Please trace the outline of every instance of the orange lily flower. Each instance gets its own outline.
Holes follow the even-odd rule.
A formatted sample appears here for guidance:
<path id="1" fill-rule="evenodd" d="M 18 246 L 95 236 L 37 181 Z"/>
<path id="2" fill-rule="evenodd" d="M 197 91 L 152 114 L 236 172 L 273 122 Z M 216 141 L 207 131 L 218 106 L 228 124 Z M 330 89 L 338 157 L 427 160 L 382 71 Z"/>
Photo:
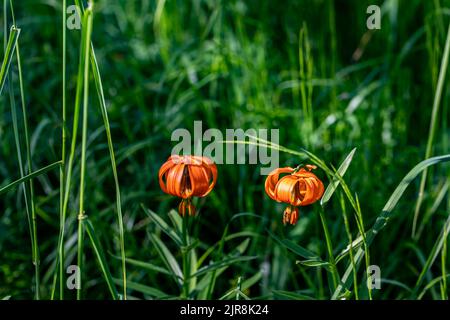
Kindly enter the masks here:
<path id="1" fill-rule="evenodd" d="M 191 201 L 192 197 L 204 197 L 209 194 L 216 184 L 217 178 L 217 169 L 215 164 L 209 158 L 197 156 L 184 156 L 172 155 L 161 167 L 159 171 L 159 183 L 163 192 L 182 198 L 178 208 L 180 215 L 185 217 L 186 211 L 190 217 L 195 215 L 195 208 Z"/>
<path id="2" fill-rule="evenodd" d="M 285 210 L 283 216 L 283 223 L 285 224 L 289 223 L 295 225 L 298 219 L 299 211 L 298 206 L 305 206 L 313 203 L 320 199 L 324 192 L 324 186 L 322 182 L 311 170 L 316 169 L 316 166 L 312 165 L 307 165 L 304 167 L 294 169 L 290 167 L 280 168 L 276 169 L 270 173 L 265 182 L 265 190 L 270 198 L 278 202 L 283 202 L 290 205 Z M 288 174 L 284 176 L 280 179 L 280 174 Z"/>

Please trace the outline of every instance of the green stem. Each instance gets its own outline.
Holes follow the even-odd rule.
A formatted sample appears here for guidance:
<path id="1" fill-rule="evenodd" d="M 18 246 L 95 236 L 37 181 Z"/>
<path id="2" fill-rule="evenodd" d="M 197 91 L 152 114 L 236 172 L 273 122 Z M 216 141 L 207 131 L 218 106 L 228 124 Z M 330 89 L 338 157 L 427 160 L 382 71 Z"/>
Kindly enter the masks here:
<path id="1" fill-rule="evenodd" d="M 345 204 L 345 200 L 342 194 L 340 196 L 340 201 L 342 212 L 345 228 L 347 235 L 349 243 L 349 254 L 353 271 L 353 282 L 355 297 L 356 300 L 359 300 L 358 286 L 357 281 L 357 270 L 354 258 L 353 245 L 353 238 L 351 232 Z"/>
<path id="2" fill-rule="evenodd" d="M 66 147 L 67 134 L 66 133 L 67 118 L 66 103 L 66 23 L 67 17 L 66 6 L 66 0 L 63 0 L 62 5 L 62 40 L 63 44 L 62 63 L 62 147 L 61 156 L 60 179 L 60 221 L 58 241 L 58 246 L 57 250 L 58 254 L 55 266 L 55 272 L 51 295 L 51 300 L 54 299 L 56 288 L 56 278 L 59 278 L 59 295 L 60 301 L 64 299 L 64 285 L 65 276 L 64 269 L 65 265 L 64 252 L 64 244 L 65 224 L 66 218 L 64 210 L 64 201 L 65 175 Z M 59 277 L 56 271 L 59 270 Z"/>
<path id="3" fill-rule="evenodd" d="M 333 248 L 329 231 L 328 227 L 324 213 L 323 209 L 321 206 L 319 213 L 323 230 L 324 232 L 326 243 L 329 261 L 331 269 L 331 271 L 333 282 L 333 291 L 336 289 L 339 282 L 339 276 L 336 268 L 336 264 L 335 259 L 333 253 Z"/>
<path id="4" fill-rule="evenodd" d="M 370 258 L 369 245 L 367 241 L 363 218 L 361 209 L 358 196 L 356 195 L 355 194 L 356 204 L 356 217 L 355 217 L 357 224 L 358 229 L 360 234 L 361 234 L 363 243 L 364 251 L 364 255 L 366 267 L 366 271 L 365 273 L 367 278 L 369 268 L 370 264 Z M 372 300 L 372 290 L 371 286 L 367 284 L 369 300 Z"/>
<path id="5" fill-rule="evenodd" d="M 182 250 L 183 270 L 183 292 L 182 294 L 183 298 L 188 299 L 189 295 L 189 282 L 190 274 L 190 268 L 188 258 L 188 253 L 187 248 L 189 244 L 188 235 L 188 220 L 186 220 L 190 217 L 186 215 L 186 216 L 182 217 L 182 228 L 183 246 Z"/>
<path id="6" fill-rule="evenodd" d="M 62 149 L 61 158 L 62 160 L 60 174 L 60 228 L 58 253 L 59 259 L 59 276 L 60 296 L 60 300 L 64 299 L 64 282 L 65 276 L 64 269 L 65 265 L 64 252 L 64 244 L 65 222 L 66 219 L 63 208 L 65 181 L 65 170 L 66 148 L 66 123 L 67 119 L 66 103 L 66 22 L 67 18 L 66 7 L 66 0 L 63 0 L 62 7 L 63 5 L 62 25 L 63 43 L 62 66 L 62 141 Z"/>
<path id="7" fill-rule="evenodd" d="M 78 266 L 82 275 L 82 267 L 84 246 L 83 243 L 84 237 L 83 220 L 86 216 L 84 210 L 85 175 L 86 171 L 86 152 L 87 138 L 89 95 L 89 64 L 90 42 L 92 27 L 92 3 L 85 11 L 84 18 L 85 22 L 83 26 L 86 28 L 86 32 L 82 41 L 84 41 L 84 76 L 83 81 L 84 85 L 83 100 L 83 111 L 82 134 L 81 161 L 79 195 L 78 229 Z M 81 288 L 77 292 L 77 300 L 81 299 Z"/>
<path id="8" fill-rule="evenodd" d="M 112 169 L 114 178 L 116 193 L 116 205 L 119 233 L 120 248 L 122 268 L 123 292 L 123 299 L 127 300 L 127 288 L 126 265 L 125 243 L 124 237 L 123 216 L 121 206 L 120 186 L 119 181 L 115 156 L 107 110 L 102 82 L 96 57 L 93 45 L 91 41 L 91 48 L 90 57 L 93 76 L 98 96 L 108 142 L 108 147 L 110 155 Z M 82 8 L 79 0 L 75 0 L 75 4 L 79 10 L 78 11 L 81 17 L 84 9 Z"/>
<path id="9" fill-rule="evenodd" d="M 14 48 L 9 53 L 8 63 L 2 65 L 2 76 L 6 75 L 5 81 L 8 81 L 9 94 L 10 98 L 13 127 L 16 148 L 21 178 L 24 178 L 26 174 L 25 169 L 23 164 L 18 122 L 13 86 L 12 85 L 12 71 L 8 68 L 12 58 L 13 51 L 15 49 L 18 66 L 20 91 L 24 125 L 26 154 L 28 165 L 28 175 L 32 174 L 31 153 L 29 142 L 28 125 L 24 94 L 22 71 L 21 67 L 19 45 L 17 41 L 21 29 L 16 28 L 14 12 L 12 1 L 10 0 L 10 7 L 13 25 L 11 28 L 11 35 L 16 35 L 7 42 L 7 2 L 5 0 L 3 4 L 4 14 L 4 27 L 5 61 L 7 58 L 8 49 Z M 25 180 L 22 185 L 24 196 L 27 215 L 31 240 L 32 254 L 32 262 L 34 266 L 35 294 L 35 299 L 40 300 L 40 271 L 39 267 L 40 263 L 38 242 L 37 235 L 37 227 L 32 180 L 30 178 L 26 184 Z M 5 82 L 2 81 L 1 89 Z M 16 45 L 13 48 L 12 44 Z"/>
<path id="10" fill-rule="evenodd" d="M 18 68 L 20 93 L 21 97 L 22 111 L 24 126 L 25 143 L 28 168 L 27 174 L 31 174 L 33 171 L 32 166 L 31 149 L 29 140 L 28 121 L 27 111 L 26 109 L 24 91 L 21 60 L 20 54 L 19 43 L 17 43 L 16 48 L 16 53 Z M 36 298 L 39 301 L 39 287 L 40 283 L 39 268 L 39 251 L 37 235 L 37 227 L 35 207 L 34 198 L 34 194 L 33 179 L 28 180 L 28 186 L 29 190 L 32 221 L 34 247 L 33 254 L 34 257 L 33 262 L 35 265 Z"/>

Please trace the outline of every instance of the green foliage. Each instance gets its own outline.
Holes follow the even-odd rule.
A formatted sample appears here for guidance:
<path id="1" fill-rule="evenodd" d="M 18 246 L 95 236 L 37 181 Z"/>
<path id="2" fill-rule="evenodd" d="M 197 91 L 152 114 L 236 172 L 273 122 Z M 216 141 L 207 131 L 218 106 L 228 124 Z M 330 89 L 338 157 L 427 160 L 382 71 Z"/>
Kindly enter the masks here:
<path id="1" fill-rule="evenodd" d="M 366 8 L 372 1 L 293 1 L 194 0 L 95 1 L 92 13 L 80 9 L 84 21 L 82 30 L 66 30 L 62 4 L 70 5 L 84 1 L 62 1 L 4 0 L 2 15 L 5 47 L 0 77 L 0 299 L 58 298 L 75 299 L 77 293 L 64 288 L 66 266 L 82 262 L 82 298 L 109 299 L 331 299 L 447 299 L 450 166 L 446 162 L 450 153 L 448 64 L 450 1 L 383 1 L 381 30 L 369 31 L 366 27 Z M 202 120 L 204 128 L 280 129 L 279 145 L 256 139 L 255 143 L 280 152 L 280 167 L 311 163 L 320 167 L 316 172 L 327 188 L 321 202 L 302 208 L 297 226 L 282 226 L 283 206 L 269 199 L 264 191 L 264 177 L 259 175 L 259 165 L 218 165 L 218 183 L 211 194 L 195 201 L 199 216 L 183 220 L 175 210 L 179 200 L 161 192 L 158 182 L 158 169 L 168 157 L 175 142 L 170 139 L 175 128 L 192 129 L 195 120 Z M 366 269 L 372 263 L 381 267 L 382 290 L 368 290 Z M 89 42 L 86 17 L 92 18 L 92 34 Z M 77 248 L 77 234 L 88 235 Z"/>

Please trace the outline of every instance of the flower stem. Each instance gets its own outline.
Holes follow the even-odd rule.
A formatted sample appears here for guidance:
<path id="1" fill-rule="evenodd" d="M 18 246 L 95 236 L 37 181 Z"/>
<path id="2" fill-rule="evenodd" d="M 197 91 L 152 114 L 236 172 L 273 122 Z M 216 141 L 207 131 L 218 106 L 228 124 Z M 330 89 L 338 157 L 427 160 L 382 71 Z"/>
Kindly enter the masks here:
<path id="1" fill-rule="evenodd" d="M 190 276 L 190 269 L 188 255 L 188 251 L 187 249 L 189 240 L 188 239 L 188 221 L 189 215 L 182 217 L 182 232 L 183 246 L 181 249 L 182 253 L 183 265 L 183 289 L 182 296 L 186 299 L 188 299 L 189 293 L 189 281 L 187 280 Z"/>

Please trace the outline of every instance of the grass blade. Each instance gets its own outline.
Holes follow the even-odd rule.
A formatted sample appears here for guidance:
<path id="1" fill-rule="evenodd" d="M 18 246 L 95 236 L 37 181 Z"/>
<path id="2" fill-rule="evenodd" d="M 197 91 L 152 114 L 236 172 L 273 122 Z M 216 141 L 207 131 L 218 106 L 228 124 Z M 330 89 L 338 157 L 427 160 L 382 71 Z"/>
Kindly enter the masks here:
<path id="1" fill-rule="evenodd" d="M 81 220 L 84 228 L 90 240 L 99 264 L 111 294 L 114 300 L 118 300 L 119 296 L 116 288 L 109 268 L 103 251 L 101 247 L 100 243 L 97 237 L 93 226 L 89 219 L 85 218 L 85 219 Z"/>
<path id="2" fill-rule="evenodd" d="M 439 76 L 436 89 L 434 98 L 427 144 L 425 156 L 426 159 L 432 156 L 432 151 L 435 132 L 436 130 L 437 116 L 439 112 L 442 93 L 445 80 L 448 63 L 450 52 L 450 24 L 449 24 L 446 38 L 445 47 L 439 72 Z M 427 175 L 427 168 L 422 173 L 419 190 L 418 196 L 416 204 L 413 222 L 412 232 L 412 236 L 415 237 L 416 233 L 417 224 L 421 206 L 423 199 Z"/>
<path id="3" fill-rule="evenodd" d="M 183 245 L 183 242 L 179 235 L 171 228 L 170 228 L 168 224 L 155 213 L 151 210 L 147 209 L 142 206 L 142 207 L 145 212 L 156 224 L 159 228 L 173 240 L 174 240 L 176 244 L 180 247 L 184 246 Z"/>
<path id="4" fill-rule="evenodd" d="M 234 257 L 226 258 L 221 261 L 216 262 L 202 268 L 201 268 L 195 273 L 190 276 L 191 278 L 196 277 L 197 277 L 206 273 L 214 271 L 231 265 L 237 262 L 241 262 L 253 260 L 259 257 L 255 256 L 243 256 L 241 257 Z"/>
<path id="5" fill-rule="evenodd" d="M 275 298 L 281 299 L 284 300 L 313 300 L 315 299 L 306 295 L 293 292 L 278 290 L 273 290 L 272 292 Z"/>
<path id="6" fill-rule="evenodd" d="M 391 214 L 407 188 L 414 179 L 424 170 L 430 166 L 444 162 L 450 161 L 450 154 L 448 155 L 438 156 L 423 161 L 416 165 L 403 179 L 397 187 L 385 205 L 381 213 L 377 218 L 373 226 L 366 234 L 366 240 L 367 246 L 370 246 L 375 237 L 385 226 L 388 222 Z M 347 267 L 345 272 L 341 279 L 341 282 L 333 294 L 332 299 L 338 299 L 344 289 L 348 289 L 354 279 L 350 276 L 353 270 L 351 262 Z M 355 264 L 357 268 L 364 254 L 364 249 L 359 248 L 355 255 Z"/>
<path id="7" fill-rule="evenodd" d="M 128 264 L 142 268 L 150 271 L 154 271 L 158 273 L 169 275 L 170 275 L 171 277 L 172 273 L 166 269 L 155 265 L 151 263 L 146 262 L 133 259 L 129 258 L 127 258 L 126 261 Z M 120 257 L 116 257 L 114 258 L 120 259 Z"/>
<path id="8" fill-rule="evenodd" d="M 178 285 L 182 286 L 182 282 L 181 279 L 183 279 L 183 274 L 180 267 L 178 263 L 172 254 L 169 250 L 164 244 L 161 240 L 152 234 L 149 234 L 150 239 L 155 247 L 157 251 L 167 268 L 171 270 L 173 276 L 175 281 Z"/>
<path id="9" fill-rule="evenodd" d="M 295 243 L 288 239 L 282 239 L 273 234 L 272 232 L 268 231 L 269 235 L 275 240 L 283 246 L 294 253 L 303 258 L 312 261 L 322 261 L 322 260 L 318 255 L 311 251 Z"/>
<path id="10" fill-rule="evenodd" d="M 84 235 L 83 220 L 86 218 L 84 208 L 84 197 L 85 185 L 86 163 L 87 135 L 89 104 L 89 58 L 93 19 L 92 15 L 93 5 L 91 1 L 89 6 L 85 11 L 83 17 L 83 27 L 82 46 L 84 53 L 82 62 L 83 66 L 83 82 L 84 86 L 83 95 L 82 143 L 81 150 L 81 161 L 79 191 L 78 229 L 78 249 L 77 260 L 78 266 L 82 273 L 83 267 Z M 77 299 L 81 300 L 81 289 L 77 291 Z"/>
<path id="11" fill-rule="evenodd" d="M 128 288 L 135 291 L 142 293 L 153 298 L 159 299 L 170 298 L 170 295 L 167 294 L 158 289 L 149 286 L 134 282 L 128 282 Z M 114 279 L 114 282 L 119 285 L 123 287 L 123 282 L 119 279 Z"/>
<path id="12" fill-rule="evenodd" d="M 113 174 L 115 187 L 116 199 L 116 207 L 119 230 L 119 236 L 122 268 L 123 290 L 124 299 L 126 300 L 127 296 L 126 261 L 124 238 L 124 234 L 123 219 L 121 197 L 120 186 L 118 177 L 116 160 L 112 138 L 109 120 L 101 77 L 95 53 L 93 44 L 89 43 L 90 51 L 90 59 L 93 77 L 99 101 L 102 116 L 107 137 L 108 146 Z M 75 0 L 75 4 L 80 11 L 80 16 L 83 9 L 79 0 Z"/>
<path id="13" fill-rule="evenodd" d="M 0 72 L 0 95 L 2 94 L 5 83 L 8 76 L 9 69 L 11 62 L 18 40 L 20 33 L 20 29 L 19 29 L 14 26 L 12 26 L 10 30 L 9 40 L 8 40 L 4 57 Z"/>
<path id="14" fill-rule="evenodd" d="M 59 161 L 54 163 L 36 171 L 21 178 L 5 186 L 0 188 L 0 194 L 2 194 L 14 188 L 18 185 L 25 182 L 29 181 L 29 180 L 37 177 L 48 172 L 61 165 L 61 161 Z"/>
<path id="15" fill-rule="evenodd" d="M 444 226 L 442 231 L 434 245 L 426 262 L 423 268 L 415 285 L 415 287 L 413 291 L 413 294 L 415 294 L 422 283 L 424 279 L 426 274 L 429 270 L 435 261 L 443 247 L 445 239 L 450 231 L 450 215 Z"/>
<path id="16" fill-rule="evenodd" d="M 320 203 L 323 207 L 330 199 L 333 194 L 337 188 L 340 182 L 338 178 L 334 177 L 332 181 L 328 186 L 325 191 L 320 202 Z M 347 156 L 343 162 L 341 164 L 338 169 L 336 173 L 336 175 L 343 177 L 347 170 L 351 162 L 356 151 L 355 147 Z"/>

